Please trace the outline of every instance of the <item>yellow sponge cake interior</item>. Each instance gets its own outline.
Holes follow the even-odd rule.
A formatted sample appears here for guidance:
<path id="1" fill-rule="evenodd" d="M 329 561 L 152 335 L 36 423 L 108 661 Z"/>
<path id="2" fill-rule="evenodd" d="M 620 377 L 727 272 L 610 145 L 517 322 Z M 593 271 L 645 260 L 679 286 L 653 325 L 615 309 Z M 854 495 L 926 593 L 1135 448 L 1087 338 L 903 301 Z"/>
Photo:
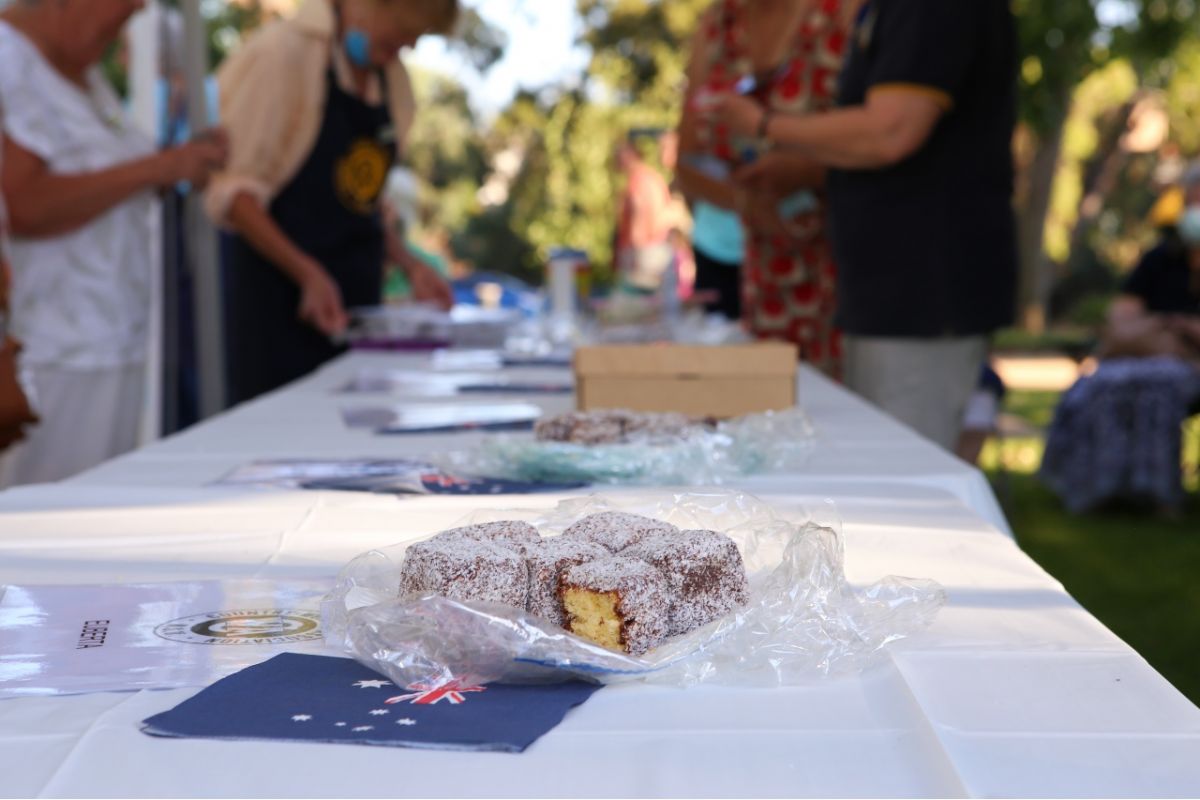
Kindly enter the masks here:
<path id="1" fill-rule="evenodd" d="M 618 609 L 619 595 L 615 592 L 600 592 L 577 588 L 566 588 L 562 597 L 570 631 L 611 650 L 624 651 L 621 632 L 622 622 Z"/>

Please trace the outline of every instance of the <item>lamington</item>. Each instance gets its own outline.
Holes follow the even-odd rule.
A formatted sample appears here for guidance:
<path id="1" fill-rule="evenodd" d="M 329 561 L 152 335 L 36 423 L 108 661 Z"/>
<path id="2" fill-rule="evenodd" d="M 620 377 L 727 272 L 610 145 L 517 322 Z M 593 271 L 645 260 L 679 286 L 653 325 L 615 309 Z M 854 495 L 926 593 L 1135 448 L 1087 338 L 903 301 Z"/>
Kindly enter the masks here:
<path id="1" fill-rule="evenodd" d="M 448 530 L 436 535 L 434 539 L 462 538 L 482 542 L 490 542 L 521 550 L 527 547 L 535 546 L 541 542 L 542 537 L 534 526 L 522 521 L 509 520 L 476 524 Z"/>
<path id="2" fill-rule="evenodd" d="M 534 432 L 536 440 L 591 445 L 617 443 L 623 440 L 625 428 L 623 418 L 611 412 L 575 411 L 544 419 L 535 424 Z"/>
<path id="3" fill-rule="evenodd" d="M 559 589 L 567 621 L 567 630 L 606 648 L 634 655 L 642 655 L 662 642 L 668 634 L 670 623 L 670 601 L 666 578 L 653 566 L 642 560 L 617 556 L 603 560 L 588 562 L 571 568 L 563 574 Z"/>
<path id="4" fill-rule="evenodd" d="M 669 636 L 675 636 L 690 632 L 748 603 L 748 583 L 743 559 L 734 541 L 724 534 L 708 530 L 685 530 L 650 535 L 622 551 L 622 556 L 642 560 L 656 568 L 666 580 L 671 604 Z"/>
<path id="5" fill-rule="evenodd" d="M 560 627 L 565 627 L 566 619 L 559 593 L 559 582 L 564 572 L 572 567 L 592 561 L 611 557 L 610 552 L 601 545 L 581 540 L 570 540 L 559 537 L 544 540 L 540 545 L 524 550 L 529 573 L 528 611 L 553 622 Z"/>
<path id="6" fill-rule="evenodd" d="M 570 412 L 541 420 L 535 426 L 535 436 L 538 440 L 590 445 L 629 443 L 633 441 L 668 442 L 685 438 L 697 427 L 714 424 L 712 420 L 694 418 L 678 413 L 637 412 L 624 409 L 600 409 L 596 410 Z"/>
<path id="7" fill-rule="evenodd" d="M 439 535 L 431 539 L 411 545 L 407 549 L 400 573 L 400 594 L 430 592 L 458 600 L 472 600 L 494 602 L 525 609 L 528 598 L 528 569 L 524 557 L 514 549 L 495 542 L 473 540 L 467 537 Z"/>
<path id="8" fill-rule="evenodd" d="M 562 538 L 587 541 L 602 545 L 613 553 L 619 552 L 652 534 L 667 534 L 678 533 L 679 529 L 672 524 L 639 515 L 624 512 L 610 511 L 593 514 L 579 520 L 564 531 Z"/>

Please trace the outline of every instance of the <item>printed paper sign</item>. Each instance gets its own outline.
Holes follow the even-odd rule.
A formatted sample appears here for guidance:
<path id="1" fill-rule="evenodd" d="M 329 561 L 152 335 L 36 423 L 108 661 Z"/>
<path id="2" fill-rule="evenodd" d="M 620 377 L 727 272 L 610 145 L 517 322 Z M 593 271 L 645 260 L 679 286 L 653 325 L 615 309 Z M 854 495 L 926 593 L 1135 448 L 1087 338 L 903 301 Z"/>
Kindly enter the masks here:
<path id="1" fill-rule="evenodd" d="M 424 433 L 478 430 L 507 430 L 530 429 L 541 414 L 540 408 L 527 402 L 489 405 L 406 405 L 390 407 L 343 408 L 343 418 L 348 427 L 370 428 L 382 433 Z"/>
<path id="2" fill-rule="evenodd" d="M 118 585 L 0 587 L 0 698 L 205 685 L 285 651 L 326 653 L 317 609 L 332 581 L 273 581 L 245 580 Z"/>
<path id="3" fill-rule="evenodd" d="M 516 381 L 508 378 L 478 373 L 444 373 L 373 370 L 362 370 L 341 387 L 340 391 L 344 393 L 391 393 L 423 398 L 450 397 L 461 394 L 501 394 L 505 395 L 542 394 L 570 394 L 573 390 L 573 384 L 568 381 Z"/>

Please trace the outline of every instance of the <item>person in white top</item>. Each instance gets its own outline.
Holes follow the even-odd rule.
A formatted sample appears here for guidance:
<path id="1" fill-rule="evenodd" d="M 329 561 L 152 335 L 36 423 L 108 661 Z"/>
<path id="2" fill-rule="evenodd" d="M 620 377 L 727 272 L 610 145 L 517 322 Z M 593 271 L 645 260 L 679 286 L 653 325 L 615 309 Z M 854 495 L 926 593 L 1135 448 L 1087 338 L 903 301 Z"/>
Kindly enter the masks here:
<path id="1" fill-rule="evenodd" d="M 141 408 L 154 252 L 149 228 L 155 210 L 154 191 L 184 181 L 203 188 L 211 172 L 225 164 L 228 147 L 221 132 L 211 132 L 186 145 L 160 152 L 128 123 L 120 101 L 96 65 L 142 0 L 22 0 L 0 12 L 0 107 L 2 115 L 3 154 L 0 183 L 9 210 L 13 280 L 11 324 L 13 334 L 24 342 L 23 362 L 31 371 L 41 425 L 0 462 L 0 485 L 60 480 L 135 447 Z"/>

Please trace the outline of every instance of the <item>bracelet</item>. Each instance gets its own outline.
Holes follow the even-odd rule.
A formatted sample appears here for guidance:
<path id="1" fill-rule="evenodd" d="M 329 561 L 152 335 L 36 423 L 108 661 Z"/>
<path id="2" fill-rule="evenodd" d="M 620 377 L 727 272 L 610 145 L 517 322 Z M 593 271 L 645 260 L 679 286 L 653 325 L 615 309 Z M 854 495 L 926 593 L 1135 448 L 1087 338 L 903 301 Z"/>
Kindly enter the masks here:
<path id="1" fill-rule="evenodd" d="M 762 142 L 769 141 L 768 129 L 774 113 L 769 109 L 764 109 L 757 128 L 757 139 Z"/>

